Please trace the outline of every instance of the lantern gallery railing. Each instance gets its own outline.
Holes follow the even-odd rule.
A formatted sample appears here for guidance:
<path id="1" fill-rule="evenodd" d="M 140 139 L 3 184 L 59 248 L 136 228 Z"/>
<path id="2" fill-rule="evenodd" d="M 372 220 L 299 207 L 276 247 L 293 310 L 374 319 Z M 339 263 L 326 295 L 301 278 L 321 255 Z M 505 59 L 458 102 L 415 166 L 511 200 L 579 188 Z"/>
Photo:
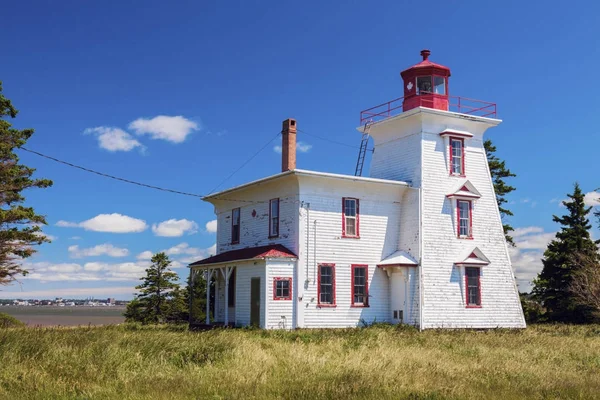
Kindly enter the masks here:
<path id="1" fill-rule="evenodd" d="M 419 102 L 419 106 L 433 108 L 434 99 L 441 100 L 448 98 L 448 110 L 454 112 L 482 117 L 495 118 L 497 112 L 495 103 L 492 103 L 463 97 L 421 94 L 410 100 L 414 107 L 414 101 Z M 360 124 L 362 125 L 368 121 L 377 122 L 399 114 L 403 112 L 404 96 L 362 111 L 360 112 Z"/>

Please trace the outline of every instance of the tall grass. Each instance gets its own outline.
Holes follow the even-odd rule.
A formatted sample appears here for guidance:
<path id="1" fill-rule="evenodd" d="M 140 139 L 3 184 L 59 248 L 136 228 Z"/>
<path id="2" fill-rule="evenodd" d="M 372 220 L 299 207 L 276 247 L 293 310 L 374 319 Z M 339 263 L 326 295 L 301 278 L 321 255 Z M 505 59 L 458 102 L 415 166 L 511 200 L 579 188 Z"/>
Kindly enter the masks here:
<path id="1" fill-rule="evenodd" d="M 188 332 L 185 328 L 145 327 L 135 324 L 93 328 L 13 328 L 0 330 L 0 398 L 13 399 L 176 399 L 264 398 L 307 399 L 387 398 L 434 399 L 454 398 L 503 399 L 589 398 L 600 397 L 600 326 L 534 326 L 522 331 L 425 331 L 385 326 L 343 330 L 304 330 L 288 332 L 251 330 L 219 330 L 204 332 Z"/>

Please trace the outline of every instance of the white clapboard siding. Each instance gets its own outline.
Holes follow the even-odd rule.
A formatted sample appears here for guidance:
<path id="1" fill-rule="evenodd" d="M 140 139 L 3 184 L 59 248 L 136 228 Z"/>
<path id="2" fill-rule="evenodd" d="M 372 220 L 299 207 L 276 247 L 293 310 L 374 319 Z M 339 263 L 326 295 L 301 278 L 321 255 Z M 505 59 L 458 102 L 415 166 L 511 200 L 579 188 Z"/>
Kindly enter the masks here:
<path id="1" fill-rule="evenodd" d="M 294 275 L 295 271 L 296 262 L 278 259 L 267 259 L 267 266 L 266 296 L 267 308 L 267 318 L 266 329 L 291 329 L 295 328 L 295 318 L 296 284 Z M 274 300 L 274 282 L 275 278 L 292 278 L 292 294 L 290 300 Z"/>

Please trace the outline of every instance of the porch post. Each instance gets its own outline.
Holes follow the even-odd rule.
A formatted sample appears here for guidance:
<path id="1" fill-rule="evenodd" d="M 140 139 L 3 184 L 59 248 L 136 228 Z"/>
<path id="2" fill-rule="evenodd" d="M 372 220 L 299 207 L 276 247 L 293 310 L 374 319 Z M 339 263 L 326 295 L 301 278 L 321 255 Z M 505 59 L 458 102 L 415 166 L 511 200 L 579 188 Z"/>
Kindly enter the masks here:
<path id="1" fill-rule="evenodd" d="M 225 310 L 224 325 L 228 327 L 228 320 L 229 314 L 228 310 L 229 306 L 229 279 L 231 275 L 233 268 L 234 267 L 223 267 L 225 268 L 220 268 L 221 272 L 222 275 L 225 280 Z"/>
<path id="2" fill-rule="evenodd" d="M 193 302 L 195 277 L 196 274 L 194 269 L 190 267 L 189 287 L 188 289 L 189 293 L 189 297 L 188 324 L 190 325 L 192 324 L 194 319 L 193 316 Z"/>
<path id="3" fill-rule="evenodd" d="M 206 325 L 210 325 L 210 283 L 212 276 L 213 270 L 209 268 L 206 272 L 206 320 L 205 318 Z"/>
<path id="4" fill-rule="evenodd" d="M 228 294 L 229 284 L 228 275 L 227 273 L 228 267 L 222 267 L 221 269 L 220 267 L 221 274 L 223 277 L 225 281 L 225 294 L 224 298 L 225 302 L 224 315 L 224 326 L 228 326 L 228 306 L 229 308 L 228 299 Z"/>

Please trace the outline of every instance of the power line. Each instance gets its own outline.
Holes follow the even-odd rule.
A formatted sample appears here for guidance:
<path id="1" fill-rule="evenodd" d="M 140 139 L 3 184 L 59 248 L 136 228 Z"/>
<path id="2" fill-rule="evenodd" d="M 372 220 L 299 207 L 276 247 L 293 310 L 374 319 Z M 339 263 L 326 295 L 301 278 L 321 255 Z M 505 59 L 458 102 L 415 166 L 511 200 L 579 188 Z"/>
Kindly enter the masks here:
<path id="1" fill-rule="evenodd" d="M 216 187 L 209 192 L 209 196 L 211 194 L 232 177 L 251 161 L 268 146 L 282 133 L 280 132 L 279 132 L 262 147 L 248 159 L 237 169 L 233 172 L 216 186 Z"/>
<path id="2" fill-rule="evenodd" d="M 115 176 L 94 170 L 87 168 L 65 161 L 56 158 L 33 150 L 28 149 L 24 147 L 20 147 L 20 149 L 25 151 L 56 162 L 62 164 L 85 171 L 91 173 L 108 178 L 144 187 L 162 191 L 167 192 L 188 196 L 200 198 L 204 197 L 204 195 L 185 192 L 160 187 L 139 182 Z"/>

